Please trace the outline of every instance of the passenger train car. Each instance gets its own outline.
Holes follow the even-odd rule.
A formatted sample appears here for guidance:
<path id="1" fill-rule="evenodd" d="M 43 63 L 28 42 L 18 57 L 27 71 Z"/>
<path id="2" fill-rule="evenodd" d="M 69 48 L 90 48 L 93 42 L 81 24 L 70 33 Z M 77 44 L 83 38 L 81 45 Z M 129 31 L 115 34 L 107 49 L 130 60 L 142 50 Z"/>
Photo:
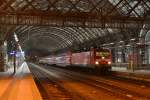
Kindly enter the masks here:
<path id="1" fill-rule="evenodd" d="M 69 52 L 64 53 L 56 55 L 49 56 L 47 57 L 41 58 L 39 62 L 42 63 L 44 63 L 52 65 L 57 65 L 66 67 L 67 66 L 76 66 L 85 67 L 94 68 L 102 70 L 110 70 L 111 68 L 111 54 L 110 50 L 106 49 L 92 49 L 90 50 L 85 52 L 73 53 L 69 51 Z"/>

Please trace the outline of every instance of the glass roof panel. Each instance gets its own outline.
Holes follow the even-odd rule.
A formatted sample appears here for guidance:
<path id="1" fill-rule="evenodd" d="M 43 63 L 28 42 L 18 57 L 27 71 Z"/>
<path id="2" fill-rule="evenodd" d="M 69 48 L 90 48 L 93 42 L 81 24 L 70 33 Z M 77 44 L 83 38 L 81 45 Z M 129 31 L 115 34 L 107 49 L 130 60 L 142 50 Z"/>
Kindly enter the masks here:
<path id="1" fill-rule="evenodd" d="M 93 7 L 92 4 L 89 3 L 88 0 L 80 0 L 80 1 L 76 6 L 80 11 L 85 12 L 89 12 L 92 7 Z"/>
<path id="2" fill-rule="evenodd" d="M 109 2 L 110 2 L 114 5 L 118 4 L 120 0 L 109 0 Z"/>
<path id="3" fill-rule="evenodd" d="M 61 0 L 54 5 L 56 6 L 58 10 L 63 10 L 64 12 L 69 10 L 72 6 L 71 2 L 68 1 L 70 0 Z"/>
<path id="4" fill-rule="evenodd" d="M 150 11 L 149 7 L 150 9 L 149 5 L 150 7 L 150 1 L 148 0 L 140 0 L 142 1 L 136 0 L 122 0 L 122 1 L 121 0 L 110 0 L 108 1 L 111 2 L 114 6 L 118 6 L 116 7 L 122 11 L 119 13 L 125 14 L 123 15 L 130 14 L 130 16 L 134 16 L 138 17 L 139 16 L 143 16 L 145 12 L 146 13 L 149 9 Z M 120 1 L 122 2 L 118 3 L 120 2 L 118 1 Z M 119 3 L 119 4 L 120 5 L 116 5 L 118 4 Z"/>
<path id="5" fill-rule="evenodd" d="M 90 33 L 85 31 L 86 30 L 80 27 L 79 29 L 81 30 L 81 34 L 84 36 L 85 40 L 90 40 L 91 36 Z"/>
<path id="6" fill-rule="evenodd" d="M 28 4 L 27 3 L 25 0 L 17 0 L 10 5 L 10 6 L 14 8 L 13 9 L 17 10 L 18 9 L 23 7 Z"/>
<path id="7" fill-rule="evenodd" d="M 49 5 L 49 2 L 46 0 L 33 0 L 35 1 L 31 4 L 37 9 L 42 10 L 47 10 Z"/>

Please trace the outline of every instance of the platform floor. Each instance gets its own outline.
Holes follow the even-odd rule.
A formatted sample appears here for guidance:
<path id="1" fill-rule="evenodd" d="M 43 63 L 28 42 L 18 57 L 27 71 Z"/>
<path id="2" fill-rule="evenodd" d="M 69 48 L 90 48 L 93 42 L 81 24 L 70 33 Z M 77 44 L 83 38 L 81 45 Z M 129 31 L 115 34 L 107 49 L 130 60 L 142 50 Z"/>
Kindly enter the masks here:
<path id="1" fill-rule="evenodd" d="M 26 63 L 25 61 L 17 70 L 16 74 L 13 74 L 13 67 L 10 67 L 8 71 L 3 73 L 0 73 L 0 100 L 42 100 L 41 96 L 37 87 L 33 79 L 32 74 L 31 74 L 27 64 Z"/>
<path id="2" fill-rule="evenodd" d="M 150 70 L 145 70 L 147 69 L 141 70 L 142 69 L 138 70 L 130 70 L 126 68 L 116 67 L 112 67 L 112 71 L 115 72 L 115 75 L 123 76 L 124 77 L 133 79 L 138 80 L 149 82 L 150 82 Z"/>
<path id="3" fill-rule="evenodd" d="M 146 69 L 148 70 L 144 69 L 140 69 L 134 70 L 130 70 L 124 67 L 112 67 L 112 71 L 125 72 L 130 73 L 141 74 L 146 75 L 150 75 L 150 70 Z"/>

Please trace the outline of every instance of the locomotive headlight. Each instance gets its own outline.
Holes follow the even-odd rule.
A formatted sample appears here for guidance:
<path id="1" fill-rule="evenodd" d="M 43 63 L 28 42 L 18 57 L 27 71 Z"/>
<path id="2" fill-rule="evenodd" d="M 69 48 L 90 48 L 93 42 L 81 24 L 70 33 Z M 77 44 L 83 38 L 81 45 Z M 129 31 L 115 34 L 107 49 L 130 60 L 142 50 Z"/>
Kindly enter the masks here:
<path id="1" fill-rule="evenodd" d="M 97 61 L 94 63 L 97 65 L 100 63 Z"/>
<path id="2" fill-rule="evenodd" d="M 105 59 L 105 57 L 102 57 L 102 59 Z"/>
<path id="3" fill-rule="evenodd" d="M 110 65 L 111 63 L 109 60 L 108 64 Z"/>

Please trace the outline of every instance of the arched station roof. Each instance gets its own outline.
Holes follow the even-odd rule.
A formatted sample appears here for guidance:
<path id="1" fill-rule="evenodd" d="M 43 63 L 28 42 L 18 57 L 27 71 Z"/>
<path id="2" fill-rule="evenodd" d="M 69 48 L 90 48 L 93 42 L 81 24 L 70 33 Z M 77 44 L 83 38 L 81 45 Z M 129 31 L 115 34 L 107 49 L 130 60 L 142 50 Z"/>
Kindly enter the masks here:
<path id="1" fill-rule="evenodd" d="M 73 45 L 83 44 L 83 47 L 98 46 L 108 43 L 115 42 L 123 40 L 124 41 L 134 38 L 138 37 L 142 29 L 149 31 L 150 25 L 149 27 L 150 9 L 150 0 L 0 0 L 0 20 L 1 28 L 1 32 L 8 36 L 10 36 L 5 33 L 14 33 L 14 32 L 18 35 L 21 45 L 27 50 L 32 48 L 44 50 L 50 52 L 59 50 L 75 46 Z M 2 26 L 7 25 L 7 32 L 4 32 L 6 27 Z"/>

